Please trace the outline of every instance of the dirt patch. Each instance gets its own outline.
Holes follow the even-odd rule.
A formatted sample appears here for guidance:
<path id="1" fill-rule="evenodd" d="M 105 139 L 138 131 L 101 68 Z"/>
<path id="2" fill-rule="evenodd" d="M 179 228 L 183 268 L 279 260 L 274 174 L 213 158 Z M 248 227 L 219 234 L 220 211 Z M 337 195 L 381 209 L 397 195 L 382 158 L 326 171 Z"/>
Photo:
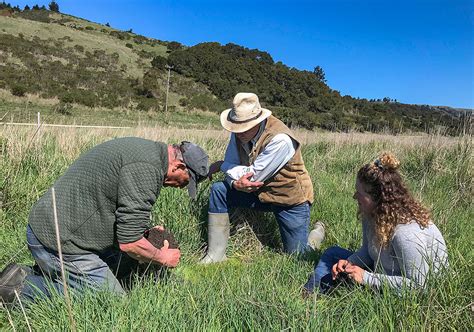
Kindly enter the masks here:
<path id="1" fill-rule="evenodd" d="M 159 249 L 163 247 L 164 243 L 164 240 L 167 240 L 169 244 L 169 248 L 171 249 L 175 249 L 179 248 L 178 242 L 176 240 L 174 236 L 171 232 L 167 230 L 161 231 L 157 229 L 153 228 L 145 232 L 145 238 L 157 248 Z"/>

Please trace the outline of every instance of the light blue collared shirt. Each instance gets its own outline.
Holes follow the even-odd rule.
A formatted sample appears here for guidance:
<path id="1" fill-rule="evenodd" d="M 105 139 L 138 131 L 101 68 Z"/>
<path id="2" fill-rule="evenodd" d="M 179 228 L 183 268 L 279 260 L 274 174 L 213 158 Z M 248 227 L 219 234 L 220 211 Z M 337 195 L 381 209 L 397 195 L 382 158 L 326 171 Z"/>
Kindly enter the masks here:
<path id="1" fill-rule="evenodd" d="M 250 172 L 254 174 L 250 179 L 252 181 L 259 181 L 263 182 L 274 175 L 294 156 L 296 143 L 287 135 L 282 133 L 275 135 L 271 141 L 267 145 L 250 166 L 246 166 L 240 165 L 240 160 L 238 152 L 237 144 L 242 144 L 245 151 L 250 151 L 262 134 L 266 122 L 263 122 L 255 138 L 251 140 L 247 146 L 237 140 L 236 135 L 232 132 L 221 169 L 226 175 L 226 179 L 231 185 L 234 180 L 238 180 L 244 175 Z"/>

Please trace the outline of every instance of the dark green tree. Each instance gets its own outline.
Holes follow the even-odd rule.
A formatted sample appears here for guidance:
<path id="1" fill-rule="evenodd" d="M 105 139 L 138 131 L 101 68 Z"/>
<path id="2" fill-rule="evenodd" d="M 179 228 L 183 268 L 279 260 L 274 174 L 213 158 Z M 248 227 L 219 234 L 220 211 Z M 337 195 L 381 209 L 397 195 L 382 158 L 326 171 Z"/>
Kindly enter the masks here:
<path id="1" fill-rule="evenodd" d="M 0 3 L 0 9 L 11 9 L 11 4 L 9 3 L 5 3 L 4 1 Z"/>
<path id="2" fill-rule="evenodd" d="M 314 68 L 313 73 L 320 82 L 326 83 L 325 73 L 322 67 L 318 65 Z"/>
<path id="3" fill-rule="evenodd" d="M 55 12 L 59 12 L 59 6 L 57 2 L 55 1 L 51 1 L 49 4 L 49 10 Z"/>

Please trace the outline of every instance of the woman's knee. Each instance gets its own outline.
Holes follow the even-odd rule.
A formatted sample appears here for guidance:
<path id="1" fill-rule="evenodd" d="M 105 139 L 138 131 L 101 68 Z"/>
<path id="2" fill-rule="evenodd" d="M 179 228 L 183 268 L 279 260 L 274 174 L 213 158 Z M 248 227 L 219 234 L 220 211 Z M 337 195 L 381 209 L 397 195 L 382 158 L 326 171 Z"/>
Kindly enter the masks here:
<path id="1" fill-rule="evenodd" d="M 332 246 L 325 250 L 322 256 L 322 257 L 329 258 L 335 257 L 340 255 L 338 253 L 342 250 L 344 249 L 338 246 Z"/>

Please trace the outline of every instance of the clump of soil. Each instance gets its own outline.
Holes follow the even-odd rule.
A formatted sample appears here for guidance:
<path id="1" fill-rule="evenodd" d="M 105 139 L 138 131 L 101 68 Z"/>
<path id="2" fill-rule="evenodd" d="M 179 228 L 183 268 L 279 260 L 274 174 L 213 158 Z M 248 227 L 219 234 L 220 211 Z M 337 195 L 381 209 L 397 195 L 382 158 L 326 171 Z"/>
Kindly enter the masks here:
<path id="1" fill-rule="evenodd" d="M 161 231 L 157 229 L 153 228 L 151 228 L 145 232 L 145 238 L 155 247 L 159 249 L 163 247 L 164 243 L 164 240 L 167 240 L 169 244 L 169 248 L 172 249 L 178 249 L 179 247 L 178 243 L 175 238 L 173 234 L 169 231 L 167 230 Z"/>

